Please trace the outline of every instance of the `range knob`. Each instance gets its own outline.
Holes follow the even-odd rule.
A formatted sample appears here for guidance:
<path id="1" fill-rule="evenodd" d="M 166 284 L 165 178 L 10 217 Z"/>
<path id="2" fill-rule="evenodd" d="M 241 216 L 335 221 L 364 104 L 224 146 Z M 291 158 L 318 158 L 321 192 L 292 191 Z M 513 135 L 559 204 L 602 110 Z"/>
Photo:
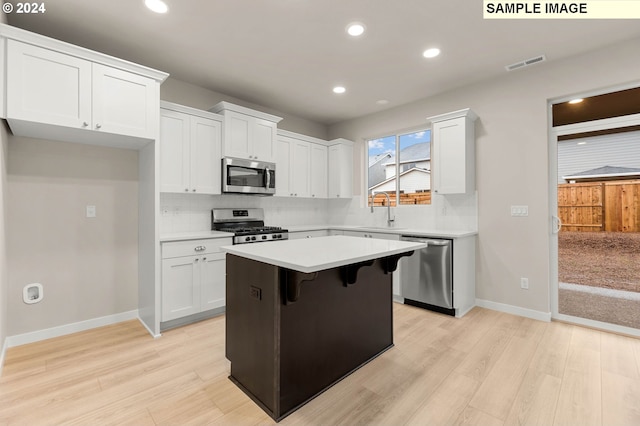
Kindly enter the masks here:
<path id="1" fill-rule="evenodd" d="M 252 241 L 255 241 L 256 239 L 255 235 L 254 237 L 253 235 L 251 238 Z"/>
<path id="2" fill-rule="evenodd" d="M 262 237 L 263 240 L 266 240 L 267 238 L 266 234 L 265 236 L 264 234 Z"/>
<path id="3" fill-rule="evenodd" d="M 249 241 L 252 239 L 249 237 L 245 237 L 245 241 Z"/>

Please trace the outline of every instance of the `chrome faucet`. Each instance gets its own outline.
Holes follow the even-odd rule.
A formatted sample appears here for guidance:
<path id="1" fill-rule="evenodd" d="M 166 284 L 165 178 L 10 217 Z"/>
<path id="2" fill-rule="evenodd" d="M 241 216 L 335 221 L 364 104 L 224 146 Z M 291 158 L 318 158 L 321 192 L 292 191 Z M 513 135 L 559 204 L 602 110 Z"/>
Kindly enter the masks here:
<path id="1" fill-rule="evenodd" d="M 387 200 L 387 226 L 390 228 L 395 220 L 395 217 L 391 215 L 391 205 L 390 198 L 387 192 L 385 191 L 380 191 L 377 193 L 381 193 L 385 195 Z M 370 191 L 371 201 L 371 211 L 373 214 L 374 208 L 373 210 L 374 204 L 374 197 L 376 193 L 374 190 Z"/>

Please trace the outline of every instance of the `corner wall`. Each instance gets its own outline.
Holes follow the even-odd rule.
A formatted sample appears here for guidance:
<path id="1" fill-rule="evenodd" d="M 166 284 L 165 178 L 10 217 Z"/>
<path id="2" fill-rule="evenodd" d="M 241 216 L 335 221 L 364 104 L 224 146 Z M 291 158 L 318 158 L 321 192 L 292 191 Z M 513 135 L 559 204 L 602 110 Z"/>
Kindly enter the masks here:
<path id="1" fill-rule="evenodd" d="M 137 313 L 138 271 L 138 151 L 19 137 L 8 135 L 7 188 L 5 203 L 7 210 L 7 258 L 10 269 L 8 289 L 7 333 L 13 346 L 25 342 L 16 336 L 40 332 L 39 338 L 53 337 L 44 332 L 48 329 L 88 323 L 102 318 Z M 22 299 L 23 286 L 30 283 L 42 283 L 44 299 L 36 304 L 25 304 Z M 96 218 L 87 218 L 85 210 L 88 205 L 96 206 Z"/>
<path id="2" fill-rule="evenodd" d="M 6 193 L 7 184 L 6 180 L 7 172 L 7 163 L 8 143 L 7 126 L 5 121 L 1 119 L 0 126 L 0 375 L 4 364 L 4 359 L 8 334 L 7 328 L 7 320 L 8 316 L 7 312 L 8 306 L 7 300 L 8 282 L 6 247 L 6 220 L 7 200 Z"/>
<path id="3" fill-rule="evenodd" d="M 509 73 L 495 79 L 481 82 L 379 113 L 333 125 L 329 130 L 329 138 L 343 137 L 356 141 L 361 153 L 365 151 L 364 139 L 391 131 L 413 127 L 425 123 L 426 117 L 469 107 L 480 116 L 476 123 L 476 177 L 478 196 L 478 237 L 476 269 L 476 297 L 494 307 L 515 307 L 518 312 L 532 316 L 550 316 L 550 210 L 548 140 L 548 100 L 640 80 L 640 58 L 640 38 L 599 50 L 560 61 L 544 63 Z M 529 217 L 510 217 L 510 205 L 529 205 Z M 361 177 L 365 159 L 356 156 L 356 177 Z M 522 290 L 519 285 L 519 277 L 529 277 L 530 290 Z M 362 193 L 362 179 L 356 179 L 357 192 Z"/>

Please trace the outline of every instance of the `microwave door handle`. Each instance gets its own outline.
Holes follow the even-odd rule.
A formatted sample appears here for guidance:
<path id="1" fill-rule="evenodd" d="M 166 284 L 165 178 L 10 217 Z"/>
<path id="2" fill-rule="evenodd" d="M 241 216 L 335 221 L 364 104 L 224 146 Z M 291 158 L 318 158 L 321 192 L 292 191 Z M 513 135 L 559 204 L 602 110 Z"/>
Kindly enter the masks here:
<path id="1" fill-rule="evenodd" d="M 265 170 L 265 188 L 268 189 L 269 189 L 271 181 L 271 176 L 270 171 L 268 167 L 266 167 Z"/>

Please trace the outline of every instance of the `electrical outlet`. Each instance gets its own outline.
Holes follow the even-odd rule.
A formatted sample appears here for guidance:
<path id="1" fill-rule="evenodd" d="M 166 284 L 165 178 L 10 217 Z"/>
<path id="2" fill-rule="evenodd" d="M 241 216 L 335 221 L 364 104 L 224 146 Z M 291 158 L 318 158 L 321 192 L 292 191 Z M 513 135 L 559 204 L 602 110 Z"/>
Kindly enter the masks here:
<path id="1" fill-rule="evenodd" d="M 96 206 L 94 205 L 87 205 L 86 208 L 86 217 L 89 218 L 95 218 L 96 216 Z"/>
<path id="2" fill-rule="evenodd" d="M 522 205 L 518 206 L 511 206 L 511 216 L 522 216 L 520 217 L 528 216 L 528 206 L 526 205 Z"/>
<path id="3" fill-rule="evenodd" d="M 250 286 L 250 297 L 259 300 L 261 300 L 261 289 L 257 287 L 254 286 Z"/>
<path id="4" fill-rule="evenodd" d="M 522 289 L 529 289 L 529 282 L 528 278 L 526 278 L 522 277 L 520 280 L 520 284 Z"/>

